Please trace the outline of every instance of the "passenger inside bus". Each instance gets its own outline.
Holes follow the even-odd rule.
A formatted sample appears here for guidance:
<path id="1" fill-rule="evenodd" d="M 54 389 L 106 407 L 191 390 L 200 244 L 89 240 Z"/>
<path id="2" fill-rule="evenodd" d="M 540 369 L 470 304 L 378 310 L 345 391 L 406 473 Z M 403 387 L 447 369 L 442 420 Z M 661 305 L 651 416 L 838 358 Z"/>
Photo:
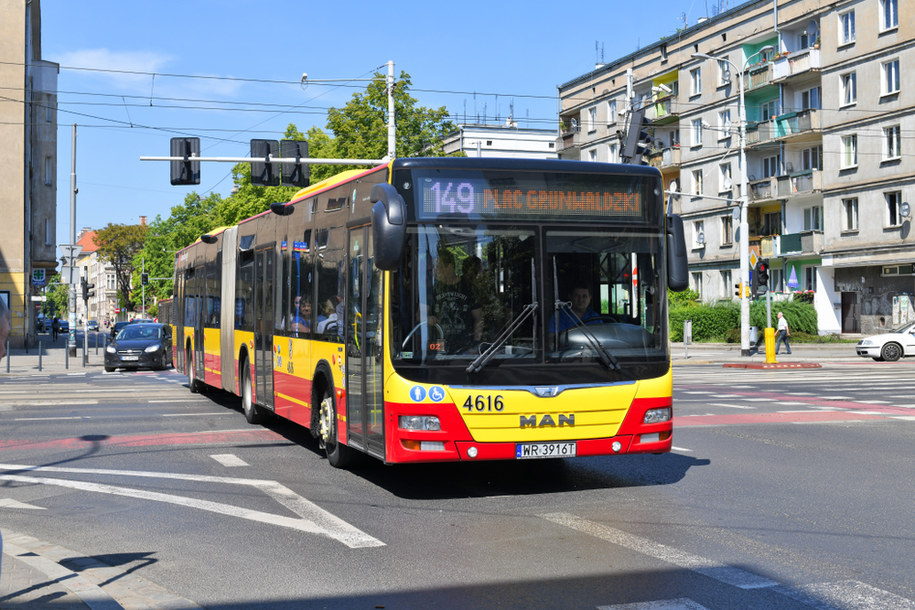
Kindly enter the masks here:
<path id="1" fill-rule="evenodd" d="M 466 284 L 470 278 L 465 279 L 458 276 L 455 270 L 455 261 L 453 253 L 446 248 L 442 248 L 438 254 L 435 275 L 435 289 L 433 295 L 434 301 L 431 308 L 430 323 L 440 325 L 444 334 L 444 348 L 447 353 L 458 353 L 466 350 L 479 343 L 482 337 L 483 321 L 482 306 L 475 297 L 473 289 Z"/>
<path id="2" fill-rule="evenodd" d="M 298 295 L 295 299 L 295 313 L 291 321 L 291 330 L 296 333 L 302 333 L 309 332 L 312 314 L 312 307 L 310 301 Z"/>

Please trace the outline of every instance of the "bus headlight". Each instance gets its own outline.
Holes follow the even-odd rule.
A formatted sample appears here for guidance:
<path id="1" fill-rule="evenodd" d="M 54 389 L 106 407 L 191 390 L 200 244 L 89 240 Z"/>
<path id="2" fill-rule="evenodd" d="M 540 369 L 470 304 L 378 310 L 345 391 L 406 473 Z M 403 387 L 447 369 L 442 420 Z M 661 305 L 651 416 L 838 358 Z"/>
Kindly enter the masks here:
<path id="1" fill-rule="evenodd" d="M 440 425 L 439 418 L 435 416 L 400 415 L 398 424 L 399 428 L 404 430 L 423 431 L 440 431 Z"/>
<path id="2" fill-rule="evenodd" d="M 672 409 L 669 407 L 664 407 L 662 408 L 658 408 L 650 409 L 646 411 L 643 419 L 643 423 L 648 424 L 662 423 L 672 420 Z"/>

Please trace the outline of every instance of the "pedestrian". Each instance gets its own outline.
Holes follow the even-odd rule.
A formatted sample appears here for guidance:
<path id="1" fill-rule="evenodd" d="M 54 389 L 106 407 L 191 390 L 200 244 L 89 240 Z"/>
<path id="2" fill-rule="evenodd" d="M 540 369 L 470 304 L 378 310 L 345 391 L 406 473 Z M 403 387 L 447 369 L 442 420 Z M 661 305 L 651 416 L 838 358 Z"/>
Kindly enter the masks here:
<path id="1" fill-rule="evenodd" d="M 51 327 L 52 331 L 52 340 L 56 342 L 58 338 L 59 328 L 59 321 L 56 314 L 53 319 Z"/>
<path id="2" fill-rule="evenodd" d="M 7 338 L 11 331 L 11 314 L 4 300 L 0 298 L 0 361 L 6 354 L 6 350 Z"/>
<path id="3" fill-rule="evenodd" d="M 780 310 L 777 314 L 778 319 L 776 337 L 775 354 L 778 355 L 779 351 L 779 344 L 784 343 L 788 355 L 792 354 L 789 341 L 790 331 L 787 321 Z"/>

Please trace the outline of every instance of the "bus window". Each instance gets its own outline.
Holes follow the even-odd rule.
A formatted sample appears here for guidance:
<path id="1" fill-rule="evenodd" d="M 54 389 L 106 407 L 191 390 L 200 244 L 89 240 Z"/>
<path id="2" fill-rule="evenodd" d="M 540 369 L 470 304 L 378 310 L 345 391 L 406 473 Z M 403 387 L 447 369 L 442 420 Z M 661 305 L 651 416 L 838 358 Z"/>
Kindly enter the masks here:
<path id="1" fill-rule="evenodd" d="M 296 337 L 300 337 L 311 331 L 314 316 L 313 307 L 313 298 L 312 265 L 308 253 L 307 242 L 303 241 L 294 246 L 290 264 L 290 308 L 286 330 Z"/>

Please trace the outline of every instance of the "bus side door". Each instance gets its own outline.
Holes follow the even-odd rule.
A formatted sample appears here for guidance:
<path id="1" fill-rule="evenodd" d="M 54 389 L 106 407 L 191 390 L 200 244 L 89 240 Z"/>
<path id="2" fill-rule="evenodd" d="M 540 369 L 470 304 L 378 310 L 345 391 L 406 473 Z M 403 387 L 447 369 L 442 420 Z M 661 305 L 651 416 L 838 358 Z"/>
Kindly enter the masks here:
<path id="1" fill-rule="evenodd" d="M 346 386 L 347 406 L 347 437 L 354 445 L 364 447 L 367 452 L 380 458 L 385 459 L 384 415 L 382 387 L 381 326 L 383 307 L 382 272 L 374 267 L 371 256 L 372 249 L 370 224 L 349 229 L 345 335 L 345 343 L 347 347 Z"/>
<path id="2" fill-rule="evenodd" d="M 254 338 L 255 392 L 257 402 L 273 410 L 274 404 L 273 365 L 274 295 L 275 245 L 271 243 L 269 246 L 255 250 L 254 299 L 254 319 L 255 323 Z"/>

